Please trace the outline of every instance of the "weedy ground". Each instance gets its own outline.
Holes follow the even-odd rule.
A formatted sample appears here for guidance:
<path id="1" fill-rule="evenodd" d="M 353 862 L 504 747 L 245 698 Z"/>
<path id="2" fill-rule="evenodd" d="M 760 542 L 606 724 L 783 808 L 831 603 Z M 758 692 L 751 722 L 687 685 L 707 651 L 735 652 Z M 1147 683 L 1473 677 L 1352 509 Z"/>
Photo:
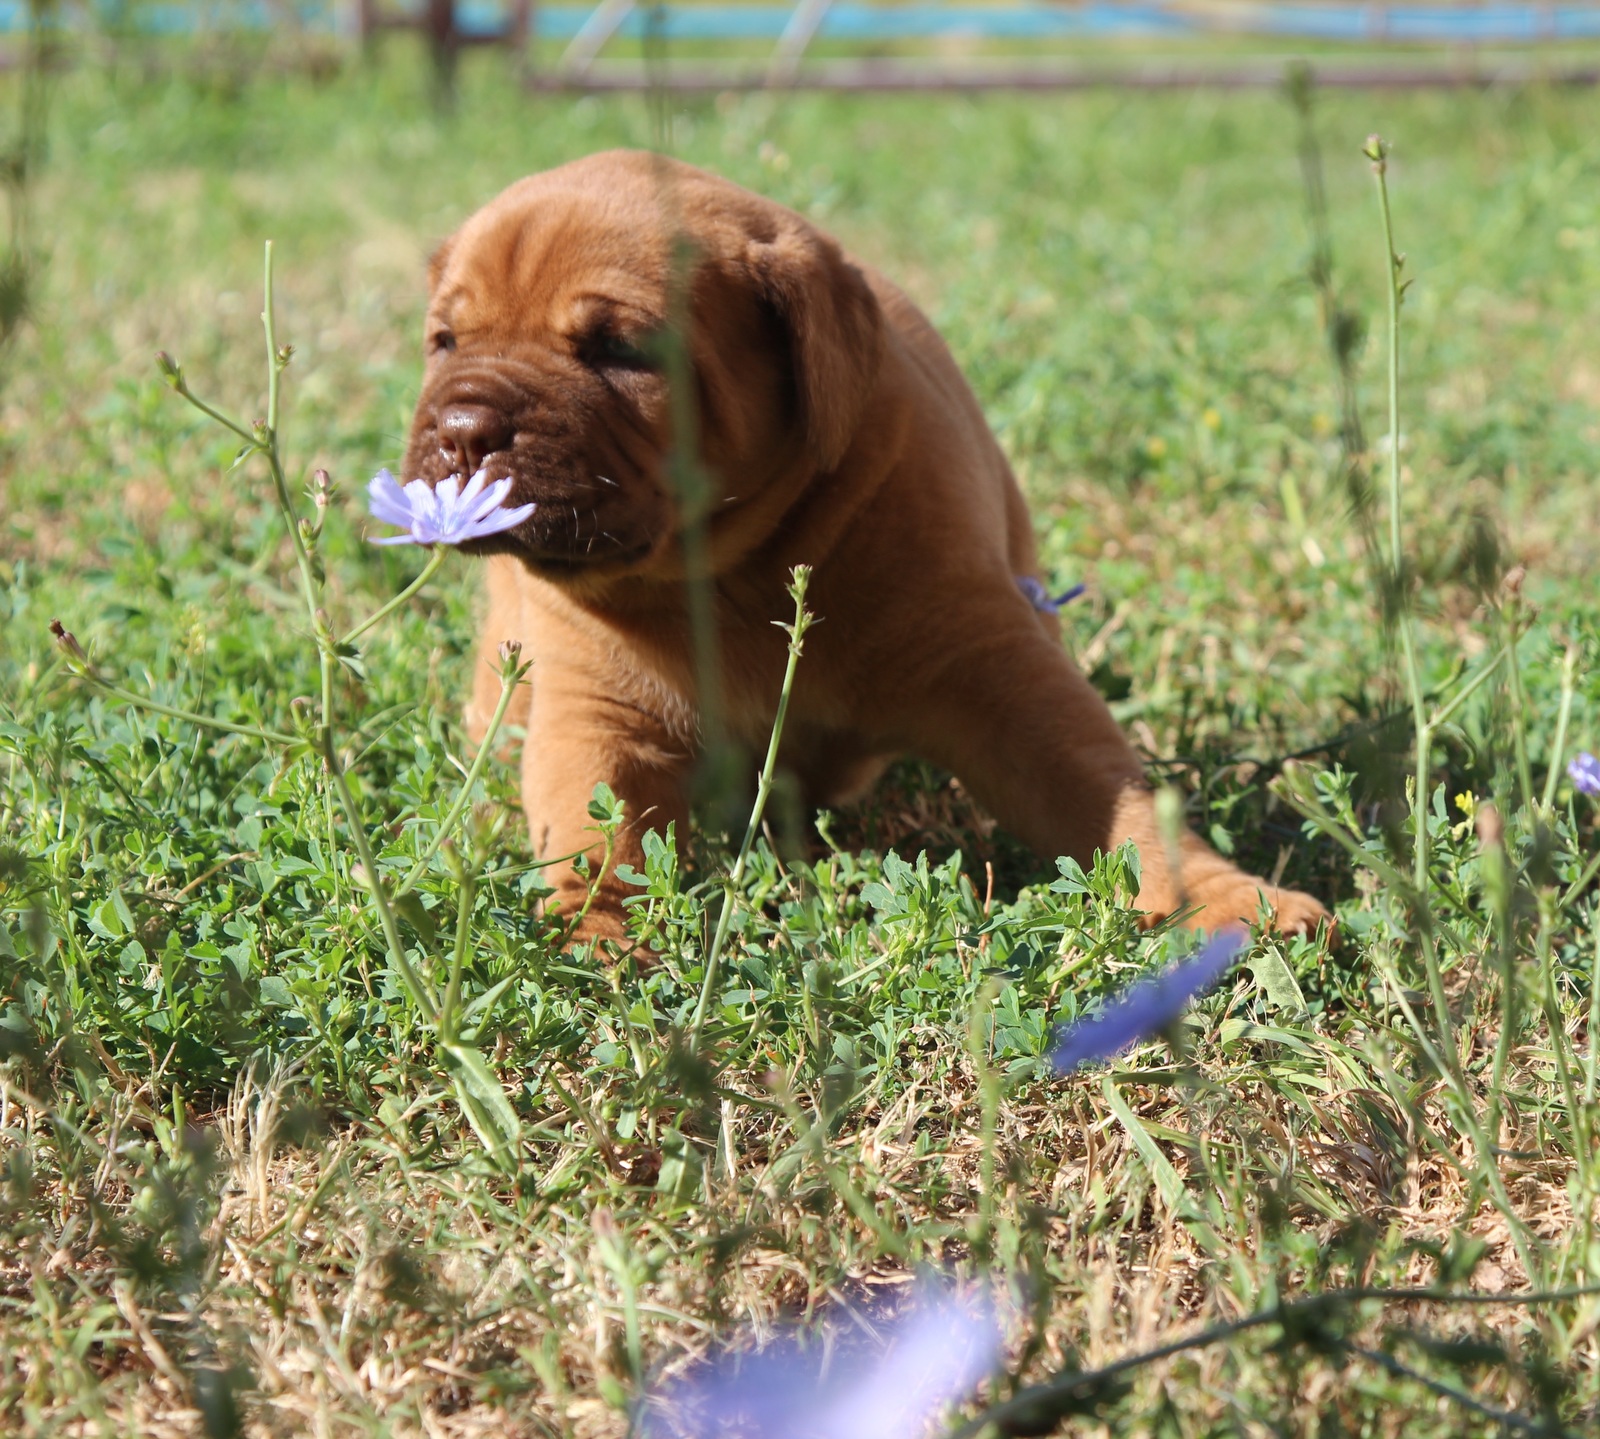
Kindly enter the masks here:
<path id="1" fill-rule="evenodd" d="M 30 322 L 6 354 L 0 423 L 0 1417 L 16 1434 L 621 1434 L 641 1386 L 719 1344 L 900 1290 L 921 1264 L 1006 1283 L 1020 1296 L 1007 1368 L 970 1409 L 1301 1296 L 1357 1286 L 1561 1295 L 1540 1304 L 1351 1299 L 1063 1391 L 1012 1432 L 1406 1434 L 1593 1432 L 1600 1404 L 1596 1239 L 1595 808 L 1561 777 L 1571 751 L 1597 747 L 1600 382 L 1600 100 L 1578 90 L 1319 97 L 1333 280 L 1368 441 L 1349 456 L 1293 108 L 1282 96 L 1197 94 L 945 99 L 726 96 L 676 107 L 665 137 L 644 99 L 524 99 L 489 59 L 467 66 L 454 114 L 431 110 L 421 70 L 396 49 L 379 65 L 307 72 L 254 55 L 130 51 L 55 76 L 48 149 L 33 195 L 38 265 Z M 295 501 L 318 464 L 340 486 L 320 542 L 336 624 L 372 611 L 416 573 L 418 557 L 364 545 L 360 484 L 399 456 L 418 377 L 424 260 L 434 242 L 507 181 L 596 148 L 656 140 L 802 210 L 906 283 L 948 337 L 1025 482 L 1053 577 L 1089 585 L 1065 616 L 1068 642 L 1215 844 L 1338 905 L 1342 947 L 1264 939 L 1187 1021 L 1181 1054 L 1158 1042 L 1069 1080 L 1043 1065 L 1052 1027 L 1191 942 L 1138 930 L 1122 857 L 1082 874 L 1018 852 L 939 774 L 906 765 L 867 807 L 827 817 L 782 859 L 764 839 L 742 881 L 726 970 L 698 1048 L 682 1040 L 729 857 L 729 837 L 699 832 L 655 862 L 639 913 L 664 957 L 652 971 L 562 946 L 540 919 L 510 771 L 491 766 L 400 920 L 410 961 L 438 983 L 462 935 L 464 1036 L 503 1083 L 507 1109 L 465 1118 L 459 1077 L 395 973 L 319 761 L 112 700 L 75 677 L 47 631 L 58 616 L 117 685 L 186 712 L 294 732 L 320 676 L 264 466 L 162 385 L 151 356 L 171 350 L 198 391 L 249 420 L 264 413 L 260 251 L 277 242 L 279 339 L 294 345 L 279 422 Z M 371 632 L 337 680 L 338 745 L 387 877 L 402 875 L 435 838 L 471 757 L 457 720 L 473 639 L 472 565 L 453 556 L 433 585 Z M 1384 132 L 1406 278 L 1400 448 L 1407 583 L 1395 589 L 1363 533 L 1386 535 L 1382 232 L 1363 137 Z M 1430 794 L 1407 807 L 1413 728 L 1393 642 L 1397 614 L 1414 623 L 1428 708 L 1456 706 L 1432 737 Z M 1431 845 L 1424 885 L 1410 885 L 1419 810 Z"/>

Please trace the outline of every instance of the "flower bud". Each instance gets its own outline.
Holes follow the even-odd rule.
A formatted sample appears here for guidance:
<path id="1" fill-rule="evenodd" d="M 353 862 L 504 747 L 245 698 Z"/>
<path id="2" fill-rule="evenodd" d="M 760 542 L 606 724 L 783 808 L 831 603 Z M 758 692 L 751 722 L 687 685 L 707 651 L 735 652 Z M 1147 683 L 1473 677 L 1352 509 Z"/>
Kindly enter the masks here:
<path id="1" fill-rule="evenodd" d="M 175 390 L 181 390 L 184 382 L 181 367 L 167 351 L 158 351 L 155 357 L 158 369 L 167 384 Z"/>
<path id="2" fill-rule="evenodd" d="M 312 496 L 314 503 L 319 510 L 324 510 L 329 506 L 331 499 L 331 480 L 327 469 L 318 468 L 313 473 Z"/>
<path id="3" fill-rule="evenodd" d="M 76 661 L 78 665 L 86 669 L 89 664 L 88 656 L 73 633 L 65 629 L 58 619 L 51 619 L 49 626 L 50 631 L 61 648 L 71 660 Z"/>
<path id="4" fill-rule="evenodd" d="M 1377 166 L 1381 169 L 1385 164 L 1388 152 L 1388 146 L 1378 134 L 1374 133 L 1368 136 L 1362 148 L 1362 153 Z"/>

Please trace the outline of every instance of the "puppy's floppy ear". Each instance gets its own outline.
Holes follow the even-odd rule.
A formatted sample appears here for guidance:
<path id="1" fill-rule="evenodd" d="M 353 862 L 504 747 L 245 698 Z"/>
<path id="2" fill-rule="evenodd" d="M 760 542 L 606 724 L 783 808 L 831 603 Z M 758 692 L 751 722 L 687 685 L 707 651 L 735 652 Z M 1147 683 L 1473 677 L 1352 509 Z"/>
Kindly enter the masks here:
<path id="1" fill-rule="evenodd" d="M 430 256 L 427 263 L 427 278 L 430 292 L 436 290 L 441 279 L 455 241 L 453 234 L 440 243 Z"/>
<path id="2" fill-rule="evenodd" d="M 788 329 L 802 421 L 821 468 L 828 472 L 840 463 L 865 409 L 884 351 L 884 322 L 880 307 L 861 271 L 847 261 L 836 242 L 787 215 L 771 238 L 751 238 L 744 257 L 762 297 L 773 307 Z"/>

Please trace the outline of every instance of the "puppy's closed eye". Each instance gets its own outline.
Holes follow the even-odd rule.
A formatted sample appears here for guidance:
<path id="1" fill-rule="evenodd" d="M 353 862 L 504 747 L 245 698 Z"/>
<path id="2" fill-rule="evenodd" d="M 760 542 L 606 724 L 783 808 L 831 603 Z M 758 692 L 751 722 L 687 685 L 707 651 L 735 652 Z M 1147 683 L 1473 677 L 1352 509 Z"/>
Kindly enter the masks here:
<path id="1" fill-rule="evenodd" d="M 586 333 L 578 343 L 578 353 L 584 363 L 597 370 L 619 370 L 654 372 L 660 368 L 658 336 L 651 334 L 633 340 L 607 325 Z"/>

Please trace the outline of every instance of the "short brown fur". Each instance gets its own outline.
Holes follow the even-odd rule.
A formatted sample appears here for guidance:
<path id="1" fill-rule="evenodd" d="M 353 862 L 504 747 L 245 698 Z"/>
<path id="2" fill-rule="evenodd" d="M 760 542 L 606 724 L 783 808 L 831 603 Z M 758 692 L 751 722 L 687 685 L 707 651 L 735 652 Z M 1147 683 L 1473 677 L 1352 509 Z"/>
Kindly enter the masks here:
<path id="1" fill-rule="evenodd" d="M 674 255 L 693 256 L 687 303 L 702 462 L 712 485 L 709 532 L 726 727 L 752 750 L 766 742 L 783 672 L 788 574 L 797 563 L 814 567 L 809 603 L 816 616 L 792 699 L 783 757 L 812 803 L 835 803 L 865 791 L 894 756 L 911 752 L 951 770 L 1002 824 L 1043 856 L 1090 857 L 1132 838 L 1141 854 L 1140 906 L 1155 918 L 1191 902 L 1202 925 L 1254 919 L 1264 895 L 1281 929 L 1310 933 L 1329 916 L 1314 898 L 1249 877 L 1188 833 L 1172 873 L 1140 762 L 1102 700 L 1063 651 L 1054 617 L 1034 610 L 1015 580 L 1038 573 L 1029 516 L 1012 473 L 944 343 L 904 293 L 791 211 L 696 169 L 648 154 L 611 151 L 520 181 L 473 216 L 433 260 L 427 373 L 407 457 L 407 475 L 437 480 L 478 468 L 515 480 L 511 501 L 539 506 L 517 530 L 474 546 L 488 553 L 488 606 L 468 725 L 480 738 L 498 692 L 496 649 L 515 639 L 534 666 L 516 721 L 526 726 L 521 782 L 533 843 L 546 856 L 598 849 L 586 805 L 601 779 L 626 803 L 628 820 L 613 861 L 640 864 L 643 831 L 685 825 L 699 733 L 679 517 L 665 469 L 671 422 L 664 378 L 640 355 L 667 322 Z M 621 934 L 624 883 L 608 872 L 582 929 L 590 936 Z M 586 881 L 568 865 L 551 871 L 557 907 L 581 906 Z"/>

